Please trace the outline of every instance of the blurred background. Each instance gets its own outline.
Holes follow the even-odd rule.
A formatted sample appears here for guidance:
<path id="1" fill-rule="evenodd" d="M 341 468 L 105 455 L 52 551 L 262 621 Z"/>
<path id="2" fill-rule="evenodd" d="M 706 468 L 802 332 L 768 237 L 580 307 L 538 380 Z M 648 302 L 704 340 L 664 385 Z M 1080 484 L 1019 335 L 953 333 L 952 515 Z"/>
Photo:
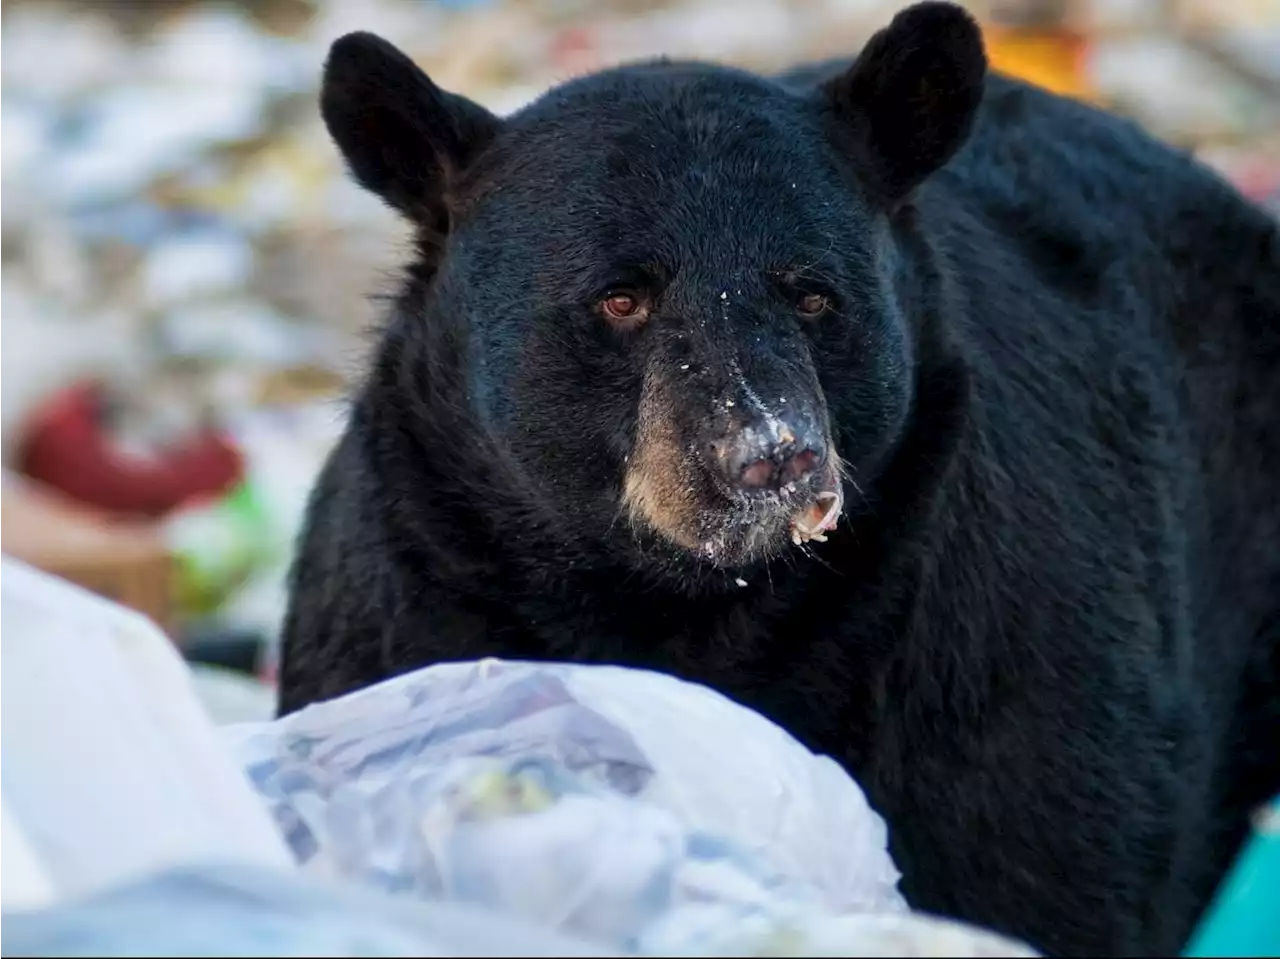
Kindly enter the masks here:
<path id="1" fill-rule="evenodd" d="M 403 229 L 391 214 L 349 182 L 319 120 L 315 99 L 321 64 L 331 40 L 354 28 L 379 32 L 417 59 L 437 82 L 503 113 L 514 110 L 559 80 L 621 60 L 663 54 L 709 58 L 769 71 L 811 58 L 850 55 L 905 2 L 892 0 L 154 0 L 6 0 L 2 16 L 3 282 L 3 547 L 6 552 L 139 609 L 159 622 L 194 664 L 211 707 L 223 719 L 269 714 L 276 639 L 284 608 L 284 575 L 311 481 L 342 424 L 344 393 L 359 371 L 378 312 L 368 297 L 387 290 L 402 258 Z M 1280 211 L 1280 0 L 971 0 L 997 68 L 1129 115 L 1166 140 L 1192 150 L 1259 201 Z"/>

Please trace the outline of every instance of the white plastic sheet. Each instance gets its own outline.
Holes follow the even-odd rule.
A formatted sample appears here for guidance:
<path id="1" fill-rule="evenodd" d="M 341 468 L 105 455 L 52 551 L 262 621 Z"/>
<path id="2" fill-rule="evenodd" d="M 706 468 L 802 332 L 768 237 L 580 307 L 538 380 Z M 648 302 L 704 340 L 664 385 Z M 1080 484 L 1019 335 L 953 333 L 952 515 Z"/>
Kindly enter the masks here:
<path id="1" fill-rule="evenodd" d="M 292 858 L 271 821 L 226 752 L 191 689 L 189 672 L 169 641 L 147 618 L 7 557 L 3 561 L 2 597 L 3 671 L 3 795 L 5 815 L 26 840 L 56 898 L 86 894 L 172 866 L 212 859 L 227 859 L 280 867 L 292 866 Z M 34 889 L 26 857 L 3 857 L 4 908 L 34 896 L 37 902 L 49 896 Z"/>

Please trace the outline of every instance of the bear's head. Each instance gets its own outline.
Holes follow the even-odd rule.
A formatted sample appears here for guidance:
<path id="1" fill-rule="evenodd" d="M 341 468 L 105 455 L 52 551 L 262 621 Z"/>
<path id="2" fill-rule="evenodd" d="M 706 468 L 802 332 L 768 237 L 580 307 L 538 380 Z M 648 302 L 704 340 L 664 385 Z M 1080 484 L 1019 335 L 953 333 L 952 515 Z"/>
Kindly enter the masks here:
<path id="1" fill-rule="evenodd" d="M 380 360 L 397 371 L 398 403 L 437 431 L 423 454 L 491 477 L 483 457 L 502 459 L 533 513 L 575 535 L 618 538 L 649 556 L 728 569 L 763 560 L 826 534 L 879 471 L 899 440 L 913 403 L 916 351 L 909 311 L 896 293 L 904 269 L 898 236 L 914 190 L 963 145 L 980 101 L 986 64 L 979 30 L 967 13 L 949 3 L 927 2 L 908 8 L 872 39 L 852 66 L 807 89 L 724 67 L 667 61 L 622 66 L 565 83 L 505 120 L 435 84 L 405 54 L 371 34 L 350 34 L 333 44 L 324 77 L 321 113 L 355 178 L 415 224 L 420 251 Z"/>

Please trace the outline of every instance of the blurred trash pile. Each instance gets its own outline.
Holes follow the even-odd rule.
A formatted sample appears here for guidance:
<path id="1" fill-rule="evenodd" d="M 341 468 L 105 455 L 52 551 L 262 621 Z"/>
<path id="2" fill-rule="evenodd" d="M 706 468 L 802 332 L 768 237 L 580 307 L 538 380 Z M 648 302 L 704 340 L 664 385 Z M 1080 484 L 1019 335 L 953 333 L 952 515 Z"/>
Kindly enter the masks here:
<path id="1" fill-rule="evenodd" d="M 172 577 L 151 587 L 167 596 L 175 638 L 239 635 L 268 652 L 283 610 L 283 573 L 311 478 L 340 427 L 342 393 L 359 364 L 376 310 L 368 296 L 387 290 L 401 254 L 404 230 L 385 209 L 349 182 L 318 118 L 315 90 L 328 43 L 351 28 L 381 32 L 416 58 L 439 83 L 506 113 L 573 73 L 658 53 L 711 58 L 769 70 L 810 58 L 849 55 L 906 0 L 365 0 L 171 0 L 10 0 L 3 7 L 3 308 L 10 335 L 3 357 L 4 462 L 77 507 L 77 523 L 148 525 L 173 561 Z M 1272 0 L 982 0 L 969 5 L 985 22 L 994 63 L 1044 85 L 1128 111 L 1161 135 L 1201 153 L 1261 201 L 1278 203 L 1280 190 L 1280 2 Z M 109 571 L 76 574 L 130 601 Z M 35 545 L 26 557 L 47 568 L 66 563 Z"/>

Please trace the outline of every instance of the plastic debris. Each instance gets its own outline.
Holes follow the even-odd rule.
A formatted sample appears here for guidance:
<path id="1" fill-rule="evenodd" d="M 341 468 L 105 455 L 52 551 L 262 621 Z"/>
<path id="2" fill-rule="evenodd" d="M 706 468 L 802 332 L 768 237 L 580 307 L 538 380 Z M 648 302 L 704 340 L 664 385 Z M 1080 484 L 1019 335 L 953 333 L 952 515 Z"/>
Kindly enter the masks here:
<path id="1" fill-rule="evenodd" d="M 394 896 L 432 902 L 463 902 L 633 955 L 1034 955 L 1025 947 L 967 927 L 910 913 L 896 888 L 898 874 L 887 852 L 887 830 L 854 781 L 830 759 L 813 755 L 775 724 L 710 689 L 657 673 L 617 667 L 488 661 L 437 665 L 301 711 L 272 723 L 226 727 L 221 734 L 266 803 L 304 871 L 378 887 Z"/>

